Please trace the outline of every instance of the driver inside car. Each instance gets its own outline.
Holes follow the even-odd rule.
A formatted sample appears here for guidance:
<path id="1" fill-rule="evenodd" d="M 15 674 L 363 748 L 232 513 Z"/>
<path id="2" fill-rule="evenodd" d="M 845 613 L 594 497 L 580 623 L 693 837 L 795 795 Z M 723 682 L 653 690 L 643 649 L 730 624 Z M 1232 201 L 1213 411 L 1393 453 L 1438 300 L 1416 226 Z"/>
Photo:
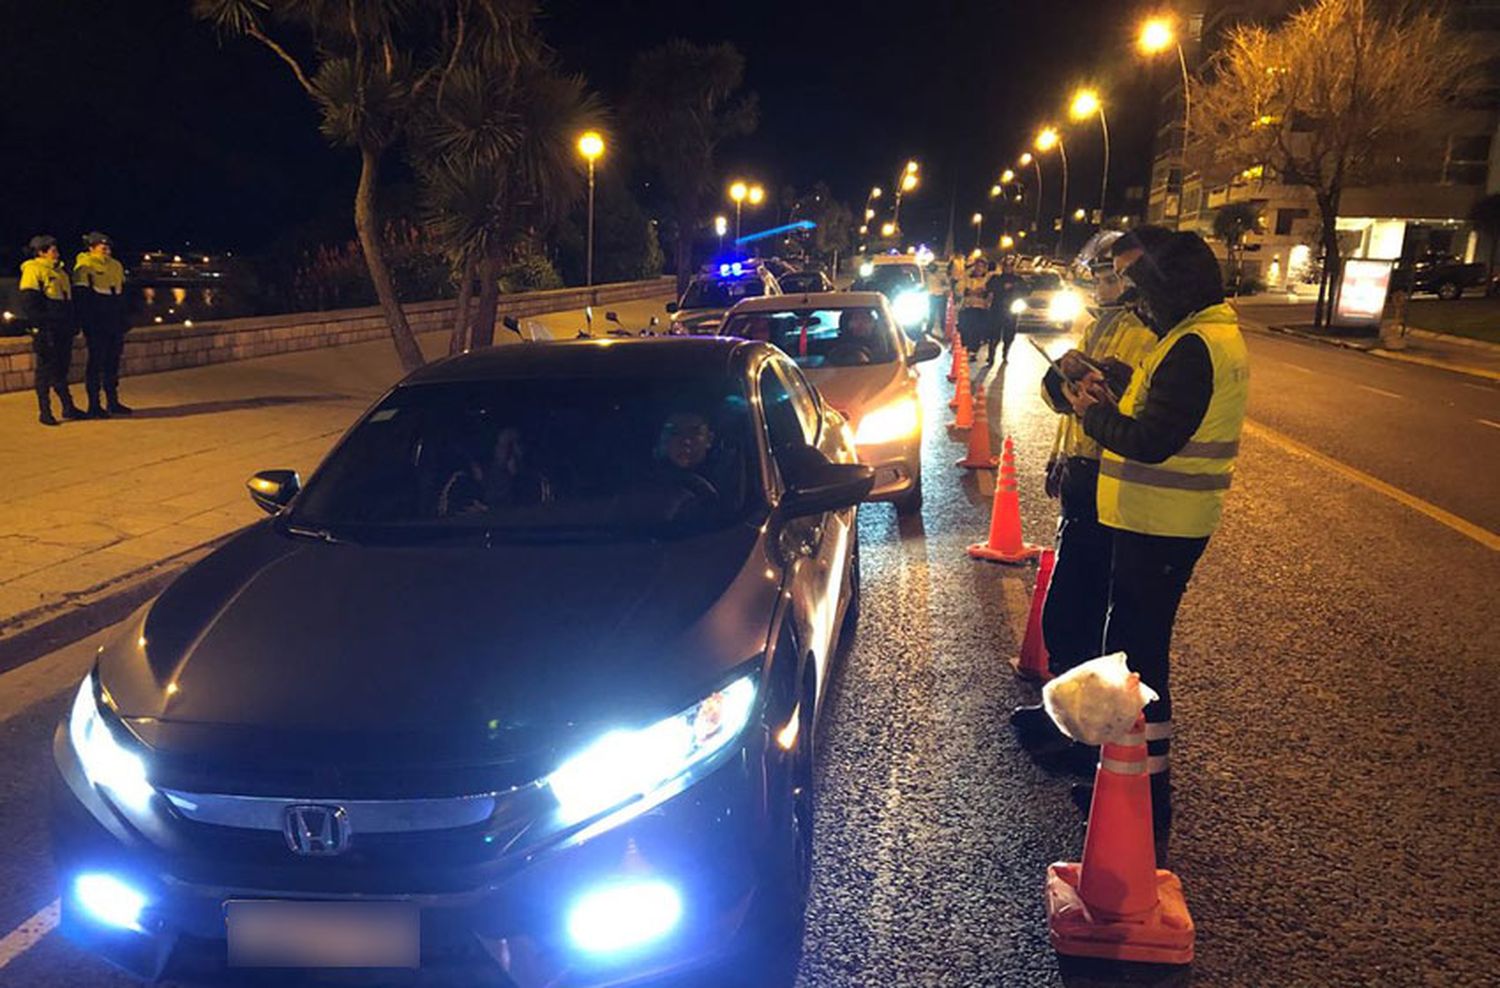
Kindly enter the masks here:
<path id="1" fill-rule="evenodd" d="M 693 411 L 679 411 L 670 414 L 662 423 L 654 449 L 651 476 L 652 498 L 666 519 L 676 520 L 691 512 L 705 512 L 717 504 L 719 497 L 718 489 L 704 474 L 717 438 L 706 416 Z"/>
<path id="2" fill-rule="evenodd" d="M 875 333 L 876 328 L 874 316 L 868 309 L 847 309 L 841 313 L 839 320 L 839 340 L 826 352 L 825 361 L 831 365 L 852 365 L 867 364 L 872 362 L 876 346 Z"/>

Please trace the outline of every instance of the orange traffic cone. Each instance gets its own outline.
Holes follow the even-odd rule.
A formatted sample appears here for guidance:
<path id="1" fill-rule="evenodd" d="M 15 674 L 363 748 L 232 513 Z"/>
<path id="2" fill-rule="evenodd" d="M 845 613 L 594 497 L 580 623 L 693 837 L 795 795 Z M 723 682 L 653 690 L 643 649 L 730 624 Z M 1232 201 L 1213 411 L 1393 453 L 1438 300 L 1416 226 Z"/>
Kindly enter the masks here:
<path id="1" fill-rule="evenodd" d="M 948 382 L 955 382 L 958 378 L 966 363 L 966 355 L 961 341 L 954 341 L 951 347 L 952 360 L 947 377 Z"/>
<path id="2" fill-rule="evenodd" d="M 955 465 L 969 469 L 996 469 L 997 459 L 992 455 L 990 447 L 990 433 L 988 419 L 986 414 L 984 393 L 982 388 L 973 399 L 972 413 L 973 423 L 969 431 L 967 456 L 957 461 Z"/>
<path id="3" fill-rule="evenodd" d="M 1019 655 L 1010 661 L 1017 674 L 1024 678 L 1043 682 L 1051 678 L 1048 654 L 1042 632 L 1042 614 L 1055 563 L 1055 550 L 1049 547 L 1041 551 L 1035 588 L 1033 592 L 1028 620 Z"/>
<path id="4" fill-rule="evenodd" d="M 1057 952 L 1070 955 L 1159 964 L 1188 964 L 1193 960 L 1195 930 L 1178 878 L 1172 872 L 1155 868 L 1151 798 L 1144 721 L 1142 716 L 1123 740 L 1102 745 L 1081 863 L 1059 862 L 1049 867 L 1045 886 L 1051 944 Z"/>
<path id="5" fill-rule="evenodd" d="M 967 386 L 971 386 L 971 381 L 966 385 L 962 380 L 967 377 L 966 369 L 967 365 L 966 354 L 961 345 L 955 351 L 955 358 L 956 372 L 961 383 L 957 384 L 953 396 L 948 403 L 949 409 L 956 409 L 959 404 L 959 394 Z"/>
<path id="6" fill-rule="evenodd" d="M 993 502 L 988 541 L 971 545 L 966 550 L 971 557 L 991 561 L 1018 564 L 1038 556 L 1041 551 L 1040 547 L 1022 541 L 1016 474 L 1012 439 L 1008 435 L 1004 441 L 1000 470 Z"/>
<path id="7" fill-rule="evenodd" d="M 956 430 L 966 430 L 972 428 L 974 422 L 972 393 L 969 379 L 966 373 L 959 378 L 956 398 L 957 402 L 955 418 L 950 427 Z"/>

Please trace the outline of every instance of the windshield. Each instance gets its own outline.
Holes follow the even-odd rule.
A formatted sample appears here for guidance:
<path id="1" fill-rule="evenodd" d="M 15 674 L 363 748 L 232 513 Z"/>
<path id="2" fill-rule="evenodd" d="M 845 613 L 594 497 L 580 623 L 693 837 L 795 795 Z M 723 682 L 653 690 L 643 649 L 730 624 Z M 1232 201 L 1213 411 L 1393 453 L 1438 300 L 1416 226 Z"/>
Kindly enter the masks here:
<path id="1" fill-rule="evenodd" d="M 898 355 L 893 330 L 876 307 L 741 313 L 732 316 L 721 329 L 721 335 L 766 341 L 776 345 L 804 368 L 882 364 L 895 361 Z"/>
<path id="2" fill-rule="evenodd" d="M 1051 272 L 1029 274 L 1026 278 L 1026 286 L 1029 291 L 1057 291 L 1062 289 L 1063 285 L 1059 275 Z"/>
<path id="3" fill-rule="evenodd" d="M 740 517 L 750 502 L 753 455 L 747 400 L 729 378 L 633 377 L 616 378 L 507 380 L 422 385 L 397 389 L 363 420 L 314 475 L 288 520 L 288 525 L 319 528 L 349 539 L 478 531 L 500 539 L 613 533 L 673 536 L 722 527 Z"/>
<path id="4" fill-rule="evenodd" d="M 703 279 L 692 282 L 686 292 L 680 305 L 680 309 L 721 308 L 726 309 L 742 298 L 757 297 L 764 294 L 764 285 L 758 277 L 730 280 Z"/>

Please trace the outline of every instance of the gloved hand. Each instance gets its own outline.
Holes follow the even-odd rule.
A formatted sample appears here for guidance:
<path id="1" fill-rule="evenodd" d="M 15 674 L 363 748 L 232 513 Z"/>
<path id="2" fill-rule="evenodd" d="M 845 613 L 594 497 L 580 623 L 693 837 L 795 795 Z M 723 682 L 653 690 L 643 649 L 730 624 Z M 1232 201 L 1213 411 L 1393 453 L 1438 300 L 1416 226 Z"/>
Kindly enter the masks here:
<path id="1" fill-rule="evenodd" d="M 1053 455 L 1048 461 L 1045 474 L 1044 487 L 1047 496 L 1052 499 L 1059 499 L 1064 476 L 1066 469 L 1066 458 L 1060 455 Z"/>
<path id="2" fill-rule="evenodd" d="M 1104 379 L 1110 390 L 1117 396 L 1123 396 L 1131 381 L 1133 374 L 1133 367 L 1113 356 L 1107 356 L 1098 363 L 1104 374 Z"/>
<path id="3" fill-rule="evenodd" d="M 1076 349 L 1071 349 L 1058 359 L 1058 365 L 1067 379 L 1076 381 L 1084 377 L 1091 369 L 1084 355 Z"/>

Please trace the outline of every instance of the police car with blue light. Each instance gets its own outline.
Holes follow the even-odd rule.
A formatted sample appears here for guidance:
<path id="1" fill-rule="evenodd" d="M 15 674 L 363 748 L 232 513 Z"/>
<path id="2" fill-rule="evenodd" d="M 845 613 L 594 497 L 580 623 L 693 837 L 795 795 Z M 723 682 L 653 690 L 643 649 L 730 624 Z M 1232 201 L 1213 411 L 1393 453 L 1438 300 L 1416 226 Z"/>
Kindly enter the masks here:
<path id="1" fill-rule="evenodd" d="M 721 259 L 706 265 L 690 282 L 681 299 L 665 306 L 671 316 L 670 331 L 671 335 L 715 335 L 729 309 L 742 299 L 782 294 L 779 283 L 768 265 L 755 258 Z"/>

